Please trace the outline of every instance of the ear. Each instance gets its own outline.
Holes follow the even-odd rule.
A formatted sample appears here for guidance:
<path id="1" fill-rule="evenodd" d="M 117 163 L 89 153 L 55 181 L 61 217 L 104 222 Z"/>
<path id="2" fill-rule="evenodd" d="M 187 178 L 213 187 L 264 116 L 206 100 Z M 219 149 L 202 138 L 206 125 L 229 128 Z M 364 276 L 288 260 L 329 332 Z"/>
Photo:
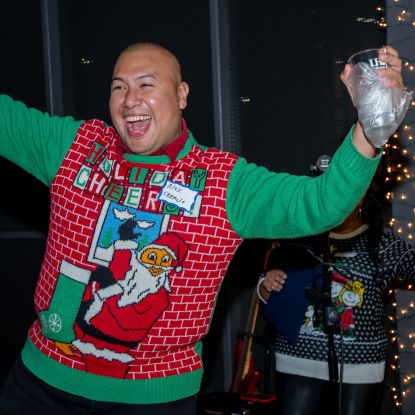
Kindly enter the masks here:
<path id="1" fill-rule="evenodd" d="M 181 110 L 185 109 L 187 106 L 187 98 L 189 91 L 189 85 L 185 82 L 181 82 L 178 87 L 178 92 L 179 106 Z"/>

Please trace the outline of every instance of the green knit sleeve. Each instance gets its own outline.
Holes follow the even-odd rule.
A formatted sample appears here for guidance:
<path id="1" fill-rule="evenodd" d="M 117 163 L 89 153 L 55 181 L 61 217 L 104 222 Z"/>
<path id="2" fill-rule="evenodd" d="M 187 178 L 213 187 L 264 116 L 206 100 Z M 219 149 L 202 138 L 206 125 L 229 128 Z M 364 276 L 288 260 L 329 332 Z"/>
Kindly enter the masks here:
<path id="1" fill-rule="evenodd" d="M 55 117 L 32 108 L 27 108 L 24 104 L 5 95 L 0 95 L 0 155 L 13 162 L 34 176 L 45 184 L 50 185 L 60 166 L 71 144 L 82 121 L 75 122 L 72 117 Z"/>
<path id="2" fill-rule="evenodd" d="M 342 144 L 334 155 L 327 171 L 319 177 L 297 176 L 284 173 L 275 173 L 251 163 L 247 163 L 243 158 L 239 159 L 231 173 L 226 202 L 228 217 L 232 226 L 241 238 L 293 238 L 325 232 L 343 222 L 347 216 L 357 204 L 367 189 L 379 163 L 380 156 L 373 158 L 367 158 L 361 155 L 355 148 L 352 142 L 352 129 Z"/>

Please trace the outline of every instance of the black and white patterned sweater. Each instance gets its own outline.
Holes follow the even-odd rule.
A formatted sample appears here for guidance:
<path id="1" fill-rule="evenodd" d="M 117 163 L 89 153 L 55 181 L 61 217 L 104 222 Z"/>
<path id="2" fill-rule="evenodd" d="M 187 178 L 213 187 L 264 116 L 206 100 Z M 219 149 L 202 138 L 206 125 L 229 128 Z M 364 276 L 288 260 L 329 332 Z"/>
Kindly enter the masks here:
<path id="1" fill-rule="evenodd" d="M 415 249 L 397 236 L 389 228 L 383 231 L 376 247 L 370 249 L 368 225 L 364 225 L 349 234 L 330 233 L 328 239 L 334 265 L 331 275 L 331 291 L 332 303 L 339 313 L 340 320 L 335 330 L 334 340 L 336 357 L 339 363 L 339 373 L 342 373 L 342 381 L 346 383 L 374 383 L 383 381 L 387 354 L 387 337 L 383 321 L 384 295 L 387 288 L 394 278 L 413 279 L 415 272 Z M 292 344 L 281 334 L 277 335 L 275 345 L 277 371 L 328 380 L 328 337 L 323 329 L 323 325 L 314 318 L 318 304 L 309 304 L 296 343 Z M 300 240 L 309 249 L 314 252 L 316 239 L 309 238 Z M 340 362 L 344 363 L 340 372 Z"/>

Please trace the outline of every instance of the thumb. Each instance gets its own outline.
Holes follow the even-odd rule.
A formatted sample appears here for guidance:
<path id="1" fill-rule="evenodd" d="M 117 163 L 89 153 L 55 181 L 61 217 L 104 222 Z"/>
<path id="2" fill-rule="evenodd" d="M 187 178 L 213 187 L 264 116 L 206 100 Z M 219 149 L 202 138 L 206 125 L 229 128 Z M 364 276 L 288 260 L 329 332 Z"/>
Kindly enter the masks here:
<path id="1" fill-rule="evenodd" d="M 340 75 L 340 78 L 342 82 L 343 82 L 347 89 L 354 106 L 356 106 L 354 94 L 353 89 L 350 82 L 349 83 L 350 76 L 351 78 L 352 67 L 350 64 L 346 64 L 343 70 Z"/>
<path id="2" fill-rule="evenodd" d="M 343 83 L 345 83 L 347 87 L 347 82 L 351 74 L 352 68 L 350 64 L 346 64 L 343 70 L 340 75 L 340 77 Z"/>

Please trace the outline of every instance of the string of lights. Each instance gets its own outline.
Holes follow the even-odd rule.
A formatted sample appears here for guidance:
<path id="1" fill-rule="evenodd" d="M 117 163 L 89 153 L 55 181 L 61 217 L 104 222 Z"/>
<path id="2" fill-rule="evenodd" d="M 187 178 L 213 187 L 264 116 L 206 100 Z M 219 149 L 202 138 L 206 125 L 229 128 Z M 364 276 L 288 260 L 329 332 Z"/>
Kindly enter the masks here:
<path id="1" fill-rule="evenodd" d="M 400 237 L 415 246 L 415 141 L 414 137 L 415 107 L 415 100 L 412 100 L 405 118 L 401 126 L 384 147 L 384 156 L 387 161 L 387 171 L 384 178 L 386 191 L 385 196 L 392 206 L 392 216 L 390 220 L 390 224 Z M 404 415 L 413 413 L 415 394 L 415 292 L 412 283 L 400 283 L 398 288 L 389 291 L 389 295 L 396 297 L 392 303 L 392 313 L 388 317 L 390 328 L 390 337 L 392 345 L 397 352 L 391 357 L 390 370 L 396 377 L 396 382 L 390 387 L 395 404 L 399 412 Z M 410 90 L 415 89 L 415 2 L 411 0 L 386 0 L 386 10 L 379 6 L 375 8 L 378 15 L 378 25 L 381 30 L 386 30 L 389 44 L 399 51 L 402 62 L 402 73 L 406 87 Z"/>
<path id="2" fill-rule="evenodd" d="M 398 289 L 396 292 L 396 323 L 397 329 L 395 336 L 398 347 L 398 355 L 395 359 L 394 364 L 394 368 L 399 374 L 399 388 L 394 388 L 394 398 L 396 406 L 400 408 L 402 414 L 409 414 L 413 413 L 413 406 L 415 382 L 414 358 L 415 348 L 415 334 L 414 330 L 415 312 L 415 296 L 414 292 L 407 289 Z"/>
<path id="3" fill-rule="evenodd" d="M 385 385 L 389 386 L 397 411 L 403 415 L 413 415 L 415 403 L 410 400 L 415 398 L 415 288 L 411 283 L 399 281 L 394 288 L 389 290 L 388 295 L 391 300 L 392 309 L 387 318 L 387 324 L 390 342 L 389 369 L 390 376 L 386 379 Z M 404 121 L 398 130 L 383 147 L 383 156 L 387 164 L 386 173 L 383 178 L 385 183 L 385 197 L 392 206 L 392 215 L 389 221 L 390 225 L 399 236 L 415 247 L 415 98 L 410 104 Z M 358 23 L 372 24 L 379 30 L 387 33 L 387 43 L 399 51 L 402 64 L 402 73 L 407 90 L 415 90 L 415 0 L 386 0 L 386 8 L 378 5 L 375 9 L 376 17 L 357 17 Z M 250 101 L 250 97 L 241 97 L 241 102 L 247 105 Z"/>

